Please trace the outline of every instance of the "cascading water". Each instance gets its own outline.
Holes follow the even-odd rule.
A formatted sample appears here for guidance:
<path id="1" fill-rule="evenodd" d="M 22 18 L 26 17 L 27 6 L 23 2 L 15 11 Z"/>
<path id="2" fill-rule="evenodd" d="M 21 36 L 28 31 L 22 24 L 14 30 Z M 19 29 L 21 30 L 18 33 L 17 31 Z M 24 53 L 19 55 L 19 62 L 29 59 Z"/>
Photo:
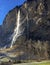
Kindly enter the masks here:
<path id="1" fill-rule="evenodd" d="M 17 21 L 16 22 L 16 26 L 14 30 L 13 37 L 12 39 L 10 48 L 12 48 L 12 47 L 16 40 L 22 33 L 24 29 L 22 30 L 20 29 L 20 25 L 21 26 L 23 22 L 21 24 L 20 21 L 20 10 L 18 10 L 17 19 L 16 17 Z"/>

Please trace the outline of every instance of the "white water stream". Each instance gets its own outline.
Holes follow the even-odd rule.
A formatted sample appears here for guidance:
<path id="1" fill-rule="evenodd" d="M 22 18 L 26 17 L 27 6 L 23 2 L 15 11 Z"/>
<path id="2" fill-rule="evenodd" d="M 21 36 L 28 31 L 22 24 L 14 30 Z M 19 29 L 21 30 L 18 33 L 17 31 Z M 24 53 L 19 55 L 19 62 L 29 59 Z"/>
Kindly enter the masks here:
<path id="1" fill-rule="evenodd" d="M 20 19 L 20 10 L 18 10 L 17 18 L 15 19 L 17 19 L 16 22 L 16 26 L 14 30 L 13 37 L 12 39 L 10 48 L 12 48 L 12 47 L 16 40 L 22 33 L 24 29 L 22 30 L 20 30 L 20 26 L 21 26 L 23 22 L 21 24 Z"/>

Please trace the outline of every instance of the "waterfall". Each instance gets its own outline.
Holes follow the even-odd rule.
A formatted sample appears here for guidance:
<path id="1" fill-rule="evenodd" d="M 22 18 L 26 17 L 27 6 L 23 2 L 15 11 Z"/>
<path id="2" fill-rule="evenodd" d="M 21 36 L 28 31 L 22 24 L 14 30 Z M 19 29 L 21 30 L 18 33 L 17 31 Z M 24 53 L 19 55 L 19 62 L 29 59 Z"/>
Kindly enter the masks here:
<path id="1" fill-rule="evenodd" d="M 23 23 L 23 21 L 21 24 L 20 20 L 21 16 L 20 18 L 20 10 L 18 10 L 18 14 L 15 16 L 17 17 L 16 20 L 17 18 L 16 23 L 16 27 L 15 27 L 13 35 L 12 34 L 13 38 L 12 39 L 10 48 L 12 48 L 12 47 L 16 40 L 22 33 L 24 29 L 22 30 L 20 29 Z"/>

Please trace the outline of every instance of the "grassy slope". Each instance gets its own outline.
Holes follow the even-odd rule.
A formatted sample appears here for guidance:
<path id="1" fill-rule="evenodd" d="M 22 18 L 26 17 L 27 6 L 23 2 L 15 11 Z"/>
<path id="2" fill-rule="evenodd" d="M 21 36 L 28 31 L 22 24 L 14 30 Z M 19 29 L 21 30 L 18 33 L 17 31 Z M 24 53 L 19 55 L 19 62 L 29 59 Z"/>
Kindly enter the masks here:
<path id="1" fill-rule="evenodd" d="M 12 64 L 15 65 L 50 65 L 50 61 L 45 61 L 41 62 L 36 62 L 28 63 L 16 64 Z"/>

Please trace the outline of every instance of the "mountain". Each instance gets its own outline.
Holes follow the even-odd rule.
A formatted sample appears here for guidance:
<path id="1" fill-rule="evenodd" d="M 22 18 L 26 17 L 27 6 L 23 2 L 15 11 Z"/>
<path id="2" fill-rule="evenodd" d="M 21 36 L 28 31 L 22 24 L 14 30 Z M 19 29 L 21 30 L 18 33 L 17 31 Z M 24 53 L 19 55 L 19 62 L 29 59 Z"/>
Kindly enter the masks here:
<path id="1" fill-rule="evenodd" d="M 50 43 L 49 45 L 50 41 L 50 2 L 49 4 L 50 0 L 45 0 L 47 1 L 43 0 L 37 0 L 39 1 L 35 0 L 33 0 L 28 2 L 27 2 L 23 4 L 24 5 L 20 7 L 16 7 L 8 13 L 4 20 L 2 25 L 0 27 L 0 47 L 5 47 L 3 46 L 9 47 L 11 45 L 12 37 L 11 37 L 14 32 L 14 30 L 16 26 L 17 18 L 18 14 L 18 10 L 20 10 L 21 15 L 20 18 L 20 20 L 21 18 L 20 23 L 24 22 L 20 28 L 22 28 L 23 29 L 24 27 L 24 30 L 22 35 L 18 37 L 15 43 L 13 44 L 15 45 L 19 45 L 19 47 L 15 49 L 17 50 L 15 51 L 19 50 L 17 51 L 21 50 L 19 51 L 24 51 L 24 54 L 20 56 L 19 54 L 19 58 L 23 58 L 24 59 L 28 57 L 26 56 L 30 56 L 29 60 L 31 57 L 32 59 L 34 58 L 33 54 L 34 55 L 34 54 L 33 50 L 34 52 L 36 50 L 36 51 L 35 54 L 37 53 L 38 56 L 38 53 L 37 51 L 40 47 L 38 47 L 38 45 L 38 43 L 42 45 L 40 45 L 39 46 L 41 46 L 41 47 L 41 50 L 43 46 L 44 47 L 47 49 L 43 50 L 47 53 L 46 54 L 50 54 L 50 49 L 49 51 L 50 47 Z M 45 43 L 48 44 L 48 47 L 46 47 Z M 37 48 L 37 50 L 36 48 L 37 45 Z M 35 42 L 36 44 L 35 46 Z M 30 54 L 31 52 L 32 54 Z M 45 55 L 45 53 L 43 54 Z M 33 58 L 32 57 L 33 56 Z"/>

